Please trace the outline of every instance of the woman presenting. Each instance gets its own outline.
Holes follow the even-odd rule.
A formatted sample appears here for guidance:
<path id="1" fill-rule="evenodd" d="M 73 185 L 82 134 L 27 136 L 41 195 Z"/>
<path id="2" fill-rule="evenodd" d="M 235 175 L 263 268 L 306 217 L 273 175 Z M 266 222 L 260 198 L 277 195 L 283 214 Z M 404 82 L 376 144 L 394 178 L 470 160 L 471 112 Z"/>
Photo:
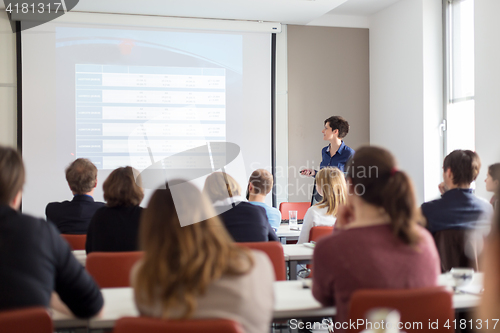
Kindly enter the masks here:
<path id="1" fill-rule="evenodd" d="M 324 129 L 322 130 L 323 136 L 323 140 L 331 142 L 330 144 L 322 149 L 322 160 L 320 164 L 320 169 L 326 167 L 336 167 L 344 172 L 345 165 L 354 153 L 355 151 L 344 143 L 342 139 L 349 133 L 349 125 L 347 121 L 340 116 L 332 116 L 324 121 Z M 303 175 L 315 177 L 317 171 L 313 169 L 304 169 L 299 172 Z M 317 201 L 321 201 L 321 196 L 318 196 L 314 186 L 313 196 Z"/>
<path id="2" fill-rule="evenodd" d="M 323 140 L 331 142 L 330 144 L 322 149 L 322 160 L 320 165 L 320 169 L 329 166 L 338 168 L 343 172 L 346 163 L 354 153 L 354 150 L 346 145 L 345 144 L 342 139 L 348 134 L 349 128 L 348 122 L 340 116 L 332 116 L 324 121 L 324 129 L 322 130 L 323 136 Z M 312 169 L 304 169 L 299 172 L 303 175 L 314 177 L 317 171 Z"/>

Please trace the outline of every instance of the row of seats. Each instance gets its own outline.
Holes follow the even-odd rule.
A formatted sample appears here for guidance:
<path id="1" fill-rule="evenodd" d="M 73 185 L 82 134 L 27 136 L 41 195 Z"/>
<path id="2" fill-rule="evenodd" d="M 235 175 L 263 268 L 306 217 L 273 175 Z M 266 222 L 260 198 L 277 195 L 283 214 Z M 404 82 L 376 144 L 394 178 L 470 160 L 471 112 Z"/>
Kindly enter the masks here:
<path id="1" fill-rule="evenodd" d="M 129 277 L 131 268 L 144 254 L 139 251 L 134 252 L 93 252 L 88 255 L 86 261 L 86 269 L 94 278 L 101 288 L 118 287 L 126 287 L 130 286 Z M 254 242 L 250 243 L 238 243 L 238 245 L 265 252 L 269 257 L 273 264 L 277 281 L 281 281 L 286 280 L 286 270 L 283 249 L 279 242 Z M 334 227 L 312 227 L 310 235 L 310 239 L 316 241 L 320 238 L 328 235 L 332 233 Z M 74 240 L 77 239 L 80 244 L 84 244 L 86 235 L 62 235 L 70 244 L 74 249 L 78 249 L 79 244 Z"/>

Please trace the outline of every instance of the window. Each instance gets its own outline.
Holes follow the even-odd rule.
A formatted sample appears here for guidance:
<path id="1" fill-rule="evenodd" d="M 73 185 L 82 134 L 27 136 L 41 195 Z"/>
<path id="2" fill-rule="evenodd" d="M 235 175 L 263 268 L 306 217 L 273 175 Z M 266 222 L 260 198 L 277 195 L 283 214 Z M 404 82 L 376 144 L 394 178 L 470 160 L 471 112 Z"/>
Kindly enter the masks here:
<path id="1" fill-rule="evenodd" d="M 456 149 L 466 149 L 475 150 L 475 126 L 474 91 L 474 0 L 444 0 L 446 11 L 446 72 L 446 93 L 445 124 L 445 130 L 444 150 L 447 154 Z"/>

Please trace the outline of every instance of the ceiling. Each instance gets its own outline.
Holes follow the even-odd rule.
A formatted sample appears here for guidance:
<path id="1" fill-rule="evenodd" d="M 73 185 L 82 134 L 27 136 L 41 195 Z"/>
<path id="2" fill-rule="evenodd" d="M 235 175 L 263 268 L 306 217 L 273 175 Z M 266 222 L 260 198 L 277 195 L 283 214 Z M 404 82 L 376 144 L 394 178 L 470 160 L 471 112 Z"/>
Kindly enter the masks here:
<path id="1" fill-rule="evenodd" d="M 79 4 L 72 11 L 88 12 L 132 14 L 164 16 L 243 20 L 277 22 L 285 24 L 298 24 L 305 25 L 312 22 L 324 21 L 329 16 L 348 16 L 367 17 L 401 0 L 140 0 L 79 0 Z M 0 1 L 0 8 L 5 8 L 3 1 Z"/>
<path id="2" fill-rule="evenodd" d="M 80 0 L 74 11 L 131 14 L 184 17 L 248 20 L 278 22 L 285 24 L 306 24 L 327 15 L 369 16 L 401 0 L 144 0 L 140 1 L 134 0 Z"/>

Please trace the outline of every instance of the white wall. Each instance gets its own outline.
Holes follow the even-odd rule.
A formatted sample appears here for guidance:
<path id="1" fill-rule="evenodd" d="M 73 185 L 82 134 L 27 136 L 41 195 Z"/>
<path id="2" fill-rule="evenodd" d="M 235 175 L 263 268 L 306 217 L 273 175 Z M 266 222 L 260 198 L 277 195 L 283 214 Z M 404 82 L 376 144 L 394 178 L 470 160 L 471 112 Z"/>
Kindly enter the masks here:
<path id="1" fill-rule="evenodd" d="M 16 125 L 17 127 L 16 88 L 16 58 L 15 45 L 16 35 L 12 32 L 10 23 L 5 12 L 0 10 L 0 145 L 16 146 L 17 142 Z"/>
<path id="2" fill-rule="evenodd" d="M 442 63 L 441 26 L 441 10 L 439 1 L 425 0 L 405 0 L 397 3 L 371 16 L 370 21 L 370 143 L 387 148 L 396 156 L 401 169 L 407 171 L 414 181 L 419 203 L 426 201 L 437 195 L 437 186 L 439 179 L 439 162 L 441 158 L 439 154 L 440 141 L 437 129 L 442 111 Z"/>
<path id="3" fill-rule="evenodd" d="M 500 162 L 500 105 L 499 101 L 500 83 L 500 40 L 498 36 L 500 29 L 500 21 L 497 14 L 500 13 L 500 0 L 475 0 L 475 106 L 476 120 L 475 127 L 476 149 L 482 161 L 482 168 L 477 182 L 476 189 L 477 194 L 486 198 L 491 197 L 491 193 L 487 193 L 485 189 L 484 180 L 486 177 L 488 165 Z"/>

